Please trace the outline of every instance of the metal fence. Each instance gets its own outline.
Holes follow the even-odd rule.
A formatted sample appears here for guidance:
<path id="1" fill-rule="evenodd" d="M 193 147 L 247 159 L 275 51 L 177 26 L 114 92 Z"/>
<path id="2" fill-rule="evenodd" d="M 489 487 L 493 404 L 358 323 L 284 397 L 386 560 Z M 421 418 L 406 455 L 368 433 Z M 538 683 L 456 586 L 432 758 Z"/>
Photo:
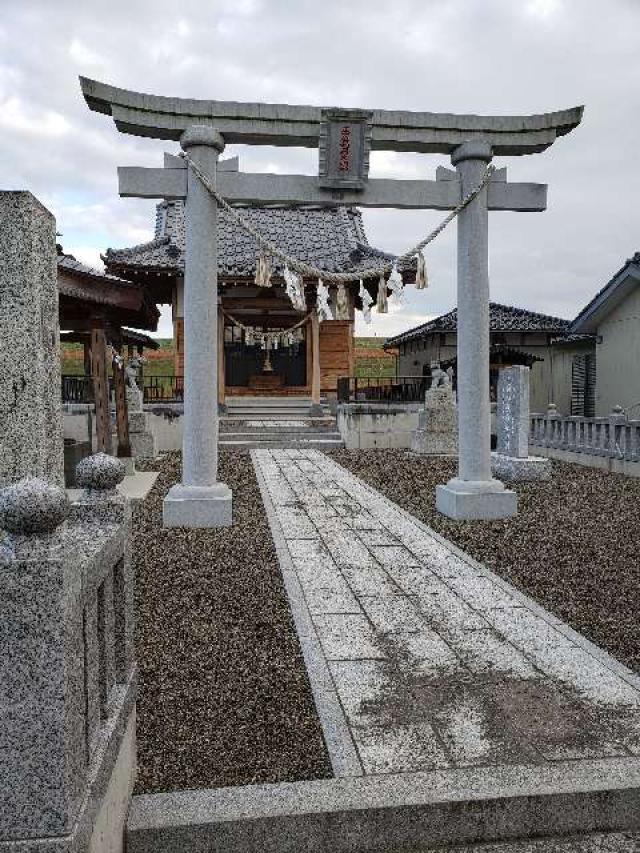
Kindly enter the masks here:
<path id="1" fill-rule="evenodd" d="M 425 393 L 430 384 L 430 377 L 426 376 L 391 377 L 361 377 L 352 376 L 338 378 L 337 391 L 338 402 L 423 402 Z"/>
<path id="2" fill-rule="evenodd" d="M 143 397 L 144 403 L 182 403 L 184 400 L 184 384 L 183 377 L 179 376 L 155 375 L 151 376 L 145 376 L 143 382 Z"/>
<path id="3" fill-rule="evenodd" d="M 61 394 L 63 403 L 88 403 L 93 401 L 93 383 L 91 377 L 82 375 L 66 374 L 61 375 Z"/>

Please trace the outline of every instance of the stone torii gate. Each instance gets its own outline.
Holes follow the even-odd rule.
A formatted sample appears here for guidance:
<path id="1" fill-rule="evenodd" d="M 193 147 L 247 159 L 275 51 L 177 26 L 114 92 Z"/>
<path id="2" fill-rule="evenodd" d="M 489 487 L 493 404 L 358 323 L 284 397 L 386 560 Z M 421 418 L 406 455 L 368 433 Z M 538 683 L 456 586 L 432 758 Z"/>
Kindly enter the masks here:
<path id="1" fill-rule="evenodd" d="M 531 116 L 480 116 L 376 110 L 360 110 L 170 98 L 139 93 L 80 78 L 84 98 L 91 109 L 111 116 L 120 132 L 176 141 L 229 203 L 262 204 L 302 204 L 451 210 L 482 181 L 487 165 L 495 155 L 514 156 L 541 152 L 581 123 L 582 107 Z M 232 491 L 217 479 L 218 416 L 217 411 L 217 203 L 192 169 L 179 158 L 166 157 L 164 169 L 119 168 L 120 195 L 186 200 L 185 321 L 185 402 L 182 482 L 171 489 L 164 502 L 165 526 L 213 527 L 231 524 Z M 488 210 L 541 211 L 546 208 L 546 185 L 506 182 L 506 169 L 500 169 L 459 215 L 457 256 L 459 469 L 457 477 L 437 488 L 436 503 L 439 510 L 454 519 L 499 518 L 516 513 L 516 494 L 491 477 L 489 370 Z M 253 174 L 218 169 L 218 159 L 227 143 L 319 148 L 320 176 Z M 368 179 L 369 150 L 448 154 L 456 171 L 438 167 L 435 180 Z"/>

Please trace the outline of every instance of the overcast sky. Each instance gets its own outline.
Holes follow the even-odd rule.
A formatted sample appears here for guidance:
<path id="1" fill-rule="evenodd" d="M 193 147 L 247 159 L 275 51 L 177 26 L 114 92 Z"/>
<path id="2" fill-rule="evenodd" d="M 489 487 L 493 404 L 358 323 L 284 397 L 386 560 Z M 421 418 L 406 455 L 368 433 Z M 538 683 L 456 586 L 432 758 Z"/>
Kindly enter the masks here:
<path id="1" fill-rule="evenodd" d="M 183 0 L 169 3 L 162 0 L 55 0 L 0 0 L 0 188 L 30 190 L 54 212 L 65 249 L 95 266 L 106 247 L 124 247 L 153 237 L 153 203 L 117 197 L 117 165 L 161 165 L 162 152 L 177 145 L 119 134 L 110 118 L 90 112 L 82 99 L 77 79 L 80 74 L 127 88 L 159 94 L 218 99 L 487 114 L 528 114 L 585 104 L 583 125 L 542 154 L 494 160 L 509 167 L 509 179 L 549 183 L 549 207 L 545 213 L 491 213 L 490 218 L 490 267 L 492 300 L 571 318 L 640 245 L 638 224 L 640 203 L 640 0 L 348 0 Z M 409 292 L 404 306 L 356 328 L 358 332 L 388 336 L 455 306 L 455 228 L 454 224 L 427 250 L 430 290 Z M 437 224 L 443 213 L 386 211 L 364 211 L 370 243 L 380 248 L 401 253 Z M 317 173 L 316 150 L 228 146 L 225 156 L 239 153 L 243 170 Z M 437 164 L 450 165 L 446 157 L 375 152 L 372 156 L 372 177 L 432 178 Z M 159 332 L 170 335 L 170 321 L 165 311 Z"/>

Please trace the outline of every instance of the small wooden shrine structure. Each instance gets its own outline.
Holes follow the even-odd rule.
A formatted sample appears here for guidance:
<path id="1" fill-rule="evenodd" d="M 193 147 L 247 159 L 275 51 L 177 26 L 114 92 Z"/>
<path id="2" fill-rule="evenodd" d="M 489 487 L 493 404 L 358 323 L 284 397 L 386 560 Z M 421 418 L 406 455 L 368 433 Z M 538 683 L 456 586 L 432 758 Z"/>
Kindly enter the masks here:
<path id="1" fill-rule="evenodd" d="M 256 269 L 259 259 L 254 241 L 222 211 L 219 220 L 218 251 L 218 402 L 223 405 L 227 395 L 283 396 L 307 396 L 320 403 L 320 394 L 335 395 L 338 378 L 354 374 L 353 332 L 355 310 L 362 307 L 358 284 L 351 283 L 345 289 L 346 305 L 338 306 L 338 287 L 329 286 L 329 304 L 334 318 L 319 322 L 315 309 L 317 280 L 305 279 L 306 312 L 297 311 L 286 294 L 282 265 L 274 264 L 268 287 L 256 285 Z M 370 246 L 363 228 L 361 212 L 354 208 L 309 206 L 295 207 L 282 205 L 265 208 L 246 207 L 241 210 L 264 235 L 284 246 L 294 256 L 336 272 L 364 270 L 394 257 Z M 183 201 L 162 201 L 157 207 L 155 238 L 150 242 L 129 248 L 108 250 L 103 257 L 108 272 L 143 286 L 155 303 L 172 305 L 176 377 L 184 376 L 184 296 L 185 234 Z M 369 293 L 376 298 L 378 280 L 364 281 Z M 402 268 L 407 282 L 415 276 L 413 263 Z"/>
<path id="2" fill-rule="evenodd" d="M 109 346 L 119 353 L 124 345 L 129 346 L 129 356 L 133 356 L 133 346 L 140 354 L 144 345 L 153 346 L 150 338 L 123 328 L 124 324 L 151 331 L 157 330 L 159 312 L 141 285 L 88 267 L 65 252 L 58 246 L 58 279 L 60 328 L 65 330 L 60 340 L 84 343 L 84 376 L 91 376 L 91 398 L 95 404 L 97 450 L 112 453 L 109 377 L 112 376 L 115 393 L 118 440 L 117 455 L 130 456 L 124 371 L 120 359 L 114 361 L 109 352 Z M 63 387 L 67 379 L 63 375 Z"/>

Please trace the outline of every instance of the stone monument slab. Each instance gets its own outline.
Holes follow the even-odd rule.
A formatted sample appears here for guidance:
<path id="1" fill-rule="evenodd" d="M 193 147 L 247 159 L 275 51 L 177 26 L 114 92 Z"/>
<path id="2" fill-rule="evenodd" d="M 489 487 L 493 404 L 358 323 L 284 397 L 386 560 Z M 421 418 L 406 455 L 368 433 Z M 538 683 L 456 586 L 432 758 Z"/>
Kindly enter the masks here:
<path id="1" fill-rule="evenodd" d="M 425 405 L 418 415 L 418 426 L 413 434 L 411 442 L 411 451 L 423 455 L 457 455 L 457 418 L 452 389 L 450 385 L 429 388 L 425 394 Z"/>
<path id="2" fill-rule="evenodd" d="M 546 480 L 551 477 L 551 465 L 548 459 L 529 455 L 529 437 L 530 419 L 529 406 L 530 384 L 530 367 L 518 365 L 501 369 L 499 374 L 497 400 L 497 451 L 492 454 L 492 472 L 499 480 L 507 482 Z"/>
<path id="3" fill-rule="evenodd" d="M 56 246 L 54 217 L 31 193 L 24 191 L 1 191 L 0 196 L 0 322 L 0 446 L 0 488 L 27 476 L 38 477 L 58 485 L 64 485 Z"/>

